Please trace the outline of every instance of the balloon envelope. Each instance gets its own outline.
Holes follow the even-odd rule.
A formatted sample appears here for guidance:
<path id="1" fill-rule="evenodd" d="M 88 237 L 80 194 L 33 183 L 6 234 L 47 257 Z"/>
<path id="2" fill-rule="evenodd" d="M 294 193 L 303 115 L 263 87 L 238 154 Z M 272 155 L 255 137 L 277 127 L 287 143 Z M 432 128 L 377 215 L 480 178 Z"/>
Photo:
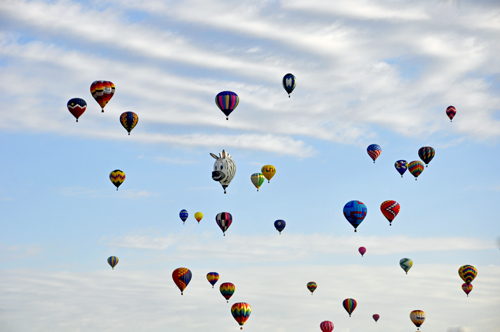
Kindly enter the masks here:
<path id="1" fill-rule="evenodd" d="M 71 114 L 76 118 L 76 122 L 78 122 L 79 117 L 84 113 L 87 107 L 87 105 L 86 101 L 80 98 L 73 98 L 68 101 L 67 106 L 68 109 Z"/>
<path id="2" fill-rule="evenodd" d="M 330 321 L 324 321 L 320 324 L 320 328 L 322 332 L 332 332 L 334 328 L 334 326 L 332 322 Z"/>
<path id="3" fill-rule="evenodd" d="M 203 213 L 200 212 L 196 212 L 194 216 L 195 218 L 198 222 L 198 223 L 202 220 L 203 216 Z"/>
<path id="4" fill-rule="evenodd" d="M 425 320 L 426 317 L 424 312 L 421 310 L 413 310 L 410 314 L 410 318 L 411 320 L 417 327 L 418 328 L 422 325 Z"/>
<path id="5" fill-rule="evenodd" d="M 375 164 L 375 161 L 380 155 L 382 151 L 380 146 L 377 144 L 372 144 L 367 147 L 367 152 L 374 162 Z"/>
<path id="6" fill-rule="evenodd" d="M 357 305 L 357 301 L 351 298 L 348 298 L 343 301 L 343 305 L 344 309 L 348 312 L 349 316 L 350 318 L 353 311 L 354 311 Z"/>
<path id="7" fill-rule="evenodd" d="M 446 113 L 450 120 L 451 123 L 453 119 L 456 114 L 456 108 L 453 106 L 448 106 L 446 112 Z"/>
<path id="8" fill-rule="evenodd" d="M 206 277 L 207 277 L 208 282 L 212 285 L 212 288 L 214 288 L 214 286 L 217 282 L 219 279 L 219 274 L 216 272 L 209 272 Z"/>
<path id="9" fill-rule="evenodd" d="M 465 265 L 461 267 L 460 267 L 458 271 L 459 275 L 465 283 L 469 284 L 474 280 L 477 275 L 477 270 L 474 266 L 470 265 Z"/>
<path id="10" fill-rule="evenodd" d="M 241 326 L 243 326 L 250 316 L 251 312 L 251 307 L 248 303 L 240 302 L 232 305 L 231 310 L 231 312 L 234 318 L 238 323 Z"/>
<path id="11" fill-rule="evenodd" d="M 311 295 L 312 295 L 314 291 L 315 291 L 317 287 L 317 283 L 315 282 L 309 282 L 307 285 L 307 287 L 311 293 Z"/>
<path id="12" fill-rule="evenodd" d="M 234 284 L 229 282 L 225 282 L 220 285 L 220 291 L 223 297 L 228 301 L 234 293 L 235 291 L 235 286 Z"/>
<path id="13" fill-rule="evenodd" d="M 296 86 L 296 79 L 294 75 L 290 73 L 288 73 L 283 77 L 282 82 L 283 88 L 285 89 L 289 96 L 290 98 L 290 95 Z"/>
<path id="14" fill-rule="evenodd" d="M 233 219 L 231 214 L 227 212 L 222 212 L 216 215 L 216 222 L 223 232 L 223 233 L 225 237 L 225 232 L 229 227 L 231 224 Z"/>
<path id="15" fill-rule="evenodd" d="M 182 209 L 179 214 L 180 219 L 184 222 L 183 223 L 187 220 L 189 215 L 187 210 L 183 209 Z"/>
<path id="16" fill-rule="evenodd" d="M 343 209 L 343 213 L 348 222 L 354 227 L 356 233 L 357 229 L 357 228 L 364 219 L 366 217 L 367 211 L 365 204 L 359 201 L 354 200 L 349 202 L 345 205 Z"/>
<path id="17" fill-rule="evenodd" d="M 364 247 L 359 247 L 358 249 L 359 253 L 363 256 L 366 252 L 366 248 Z"/>
<path id="18" fill-rule="evenodd" d="M 117 170 L 112 171 L 109 176 L 111 182 L 116 186 L 116 187 L 118 191 L 118 187 L 124 182 L 125 178 L 125 173 L 122 171 L 117 169 Z"/>
<path id="19" fill-rule="evenodd" d="M 413 261 L 409 258 L 402 258 L 399 263 L 401 267 L 406 273 L 407 274 L 409 270 L 410 270 L 413 265 Z"/>
<path id="20" fill-rule="evenodd" d="M 228 120 L 228 117 L 234 109 L 238 106 L 239 102 L 239 98 L 237 94 L 233 92 L 229 91 L 221 91 L 215 98 L 215 100 L 216 104 L 222 112 L 226 115 L 226 119 Z"/>
<path id="21" fill-rule="evenodd" d="M 393 200 L 387 200 L 382 203 L 380 207 L 381 211 L 386 218 L 390 223 L 390 225 L 399 212 L 400 210 L 400 204 Z"/>
<path id="22" fill-rule="evenodd" d="M 91 84 L 90 91 L 97 103 L 101 106 L 102 112 L 104 112 L 104 108 L 113 96 L 115 92 L 115 86 L 112 82 L 108 81 L 95 81 Z"/>
<path id="23" fill-rule="evenodd" d="M 275 228 L 279 231 L 279 234 L 281 234 L 281 231 L 285 228 L 286 224 L 287 223 L 283 220 L 276 220 L 274 223 Z"/>
<path id="24" fill-rule="evenodd" d="M 381 315 L 375 314 L 372 316 L 376 323 L 379 319 L 381 317 L 379 316 Z"/>
<path id="25" fill-rule="evenodd" d="M 120 118 L 120 122 L 125 129 L 127 130 L 129 135 L 130 135 L 130 133 L 134 128 L 138 122 L 138 117 L 136 113 L 132 112 L 125 112 L 121 114 Z"/>
<path id="26" fill-rule="evenodd" d="M 418 152 L 419 156 L 421 159 L 426 165 L 427 168 L 428 163 L 434 158 L 435 154 L 435 150 L 431 147 L 421 147 Z"/>
<path id="27" fill-rule="evenodd" d="M 254 185 L 257 189 L 258 192 L 260 187 L 263 184 L 264 180 L 264 175 L 261 173 L 255 173 L 251 175 L 251 180 Z"/>
<path id="28" fill-rule="evenodd" d="M 189 283 L 192 277 L 192 274 L 190 270 L 186 268 L 180 267 L 182 268 L 178 268 L 173 271 L 172 276 L 174 283 L 177 285 L 181 292 L 181 295 L 183 295 L 183 292 Z"/>
<path id="29" fill-rule="evenodd" d="M 463 291 L 467 294 L 467 297 L 472 290 L 473 288 L 473 285 L 471 284 L 464 283 L 462 286 Z"/>
<path id="30" fill-rule="evenodd" d="M 276 171 L 276 169 L 274 166 L 270 165 L 266 165 L 262 167 L 261 171 L 264 176 L 268 181 L 268 183 L 270 182 L 271 178 L 275 175 Z"/>
<path id="31" fill-rule="evenodd" d="M 117 265 L 119 260 L 118 259 L 116 256 L 110 256 L 107 260 L 108 264 L 112 267 L 113 270 L 116 265 Z"/>
<path id="32" fill-rule="evenodd" d="M 406 160 L 399 160 L 395 162 L 395 167 L 397 171 L 401 174 L 401 177 L 403 177 L 403 174 L 406 172 L 407 168 L 407 164 Z"/>
<path id="33" fill-rule="evenodd" d="M 417 179 L 417 177 L 422 173 L 424 168 L 424 164 L 422 162 L 418 161 L 413 161 L 408 164 L 408 168 L 410 172 L 415 178 L 416 181 Z"/>

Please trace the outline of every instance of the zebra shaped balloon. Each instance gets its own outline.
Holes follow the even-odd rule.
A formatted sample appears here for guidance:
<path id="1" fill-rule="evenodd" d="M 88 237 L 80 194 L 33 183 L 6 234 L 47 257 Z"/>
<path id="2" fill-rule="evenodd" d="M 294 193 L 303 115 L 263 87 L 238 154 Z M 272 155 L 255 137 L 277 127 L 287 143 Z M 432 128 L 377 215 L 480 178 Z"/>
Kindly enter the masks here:
<path id="1" fill-rule="evenodd" d="M 214 164 L 214 170 L 212 173 L 212 179 L 219 182 L 222 186 L 226 195 L 226 189 L 234 177 L 236 170 L 236 165 L 231 155 L 224 150 L 218 156 L 212 153 L 209 154 L 216 160 Z"/>

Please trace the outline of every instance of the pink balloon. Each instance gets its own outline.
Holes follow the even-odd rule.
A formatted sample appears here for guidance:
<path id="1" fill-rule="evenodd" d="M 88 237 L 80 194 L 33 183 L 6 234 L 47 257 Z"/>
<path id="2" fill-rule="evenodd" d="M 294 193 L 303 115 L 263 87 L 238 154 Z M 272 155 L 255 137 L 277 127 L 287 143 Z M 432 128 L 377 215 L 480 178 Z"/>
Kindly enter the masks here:
<path id="1" fill-rule="evenodd" d="M 358 252 L 359 250 L 359 253 L 363 256 L 366 252 L 366 248 L 364 247 L 359 247 Z"/>

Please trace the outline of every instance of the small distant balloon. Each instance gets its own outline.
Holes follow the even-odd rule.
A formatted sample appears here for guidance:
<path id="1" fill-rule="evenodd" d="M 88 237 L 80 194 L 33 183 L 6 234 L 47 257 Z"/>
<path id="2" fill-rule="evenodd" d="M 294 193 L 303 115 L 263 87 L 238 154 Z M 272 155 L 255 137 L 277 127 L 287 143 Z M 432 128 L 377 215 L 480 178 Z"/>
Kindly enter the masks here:
<path id="1" fill-rule="evenodd" d="M 104 108 L 113 96 L 115 92 L 115 86 L 112 82 L 108 81 L 95 81 L 91 84 L 90 91 L 97 103 L 101 106 L 102 112 L 104 112 Z"/>
<path id="2" fill-rule="evenodd" d="M 109 176 L 111 182 L 115 185 L 117 189 L 115 190 L 118 190 L 119 186 L 124 182 L 125 178 L 125 173 L 122 171 L 117 169 L 117 170 L 112 171 Z"/>
<path id="3" fill-rule="evenodd" d="M 234 284 L 229 282 L 225 282 L 220 285 L 220 291 L 222 295 L 227 301 L 228 304 L 229 300 L 234 293 L 235 291 L 235 286 Z"/>
<path id="4" fill-rule="evenodd" d="M 413 161 L 408 164 L 408 168 L 410 172 L 415 178 L 416 181 L 417 179 L 417 177 L 422 173 L 424 168 L 424 164 L 422 162 L 418 161 Z"/>
<path id="5" fill-rule="evenodd" d="M 368 154 L 372 159 L 375 164 L 375 161 L 380 155 L 382 151 L 380 145 L 376 144 L 372 144 L 367 147 L 367 152 Z"/>
<path id="6" fill-rule="evenodd" d="M 266 165 L 262 167 L 261 171 L 264 176 L 268 181 L 269 184 L 270 182 L 270 181 L 274 176 L 276 173 L 276 168 L 272 165 Z"/>
<path id="7" fill-rule="evenodd" d="M 379 314 L 376 314 L 372 315 L 372 316 L 375 322 L 377 322 L 379 320 L 380 316 Z"/>
<path id="8" fill-rule="evenodd" d="M 181 295 L 183 295 L 183 292 L 189 283 L 192 277 L 192 275 L 191 271 L 187 268 L 186 268 L 180 267 L 182 268 L 178 268 L 173 271 L 172 276 L 174 283 L 177 285 L 181 292 Z"/>
<path id="9" fill-rule="evenodd" d="M 357 232 L 357 228 L 365 218 L 367 213 L 367 209 L 364 203 L 354 200 L 349 202 L 344 206 L 343 213 L 348 222 L 354 227 L 356 233 Z"/>
<path id="10" fill-rule="evenodd" d="M 183 225 L 184 224 L 186 220 L 187 220 L 189 215 L 187 210 L 183 209 L 182 209 L 179 214 L 180 219 L 183 221 Z"/>
<path id="11" fill-rule="evenodd" d="M 288 95 L 290 99 L 290 95 L 295 88 L 296 86 L 296 79 L 294 75 L 290 73 L 287 73 L 283 78 L 282 83 L 283 87 L 286 91 L 288 94 Z"/>
<path id="12" fill-rule="evenodd" d="M 446 113 L 450 120 L 451 123 L 456 114 L 456 108 L 453 106 L 448 106 L 446 110 Z"/>
<path id="13" fill-rule="evenodd" d="M 219 274 L 216 272 L 209 272 L 206 277 L 207 277 L 208 282 L 212 285 L 212 288 L 214 288 L 214 286 L 217 282 L 219 279 Z"/>
<path id="14" fill-rule="evenodd" d="M 465 283 L 469 284 L 474 280 L 477 275 L 477 270 L 474 266 L 470 265 L 465 265 L 461 267 L 460 267 L 458 271 L 459 275 Z"/>
<path id="15" fill-rule="evenodd" d="M 428 147 L 424 147 L 420 148 L 418 152 L 419 156 L 421 159 L 426 165 L 426 167 L 428 167 L 428 163 L 434 158 L 435 154 L 435 150 L 431 147 L 427 146 Z"/>
<path id="16" fill-rule="evenodd" d="M 332 332 L 334 328 L 334 326 L 332 322 L 330 321 L 324 321 L 320 324 L 320 328 L 322 332 Z"/>
<path id="17" fill-rule="evenodd" d="M 469 294 L 472 290 L 473 289 L 473 285 L 471 284 L 464 283 L 463 285 L 462 283 L 462 288 L 463 290 L 467 295 L 468 298 Z"/>
<path id="18" fill-rule="evenodd" d="M 138 122 L 138 116 L 136 113 L 132 112 L 125 112 L 121 114 L 120 118 L 120 122 L 125 129 L 127 130 L 128 134 L 129 135 L 131 134 L 130 133 L 134 128 Z"/>
<path id="19" fill-rule="evenodd" d="M 389 221 L 390 225 L 392 225 L 392 222 L 396 216 L 397 216 L 400 210 L 400 204 L 393 200 L 387 200 L 382 203 L 380 207 L 381 211 L 388 221 Z"/>
<path id="20" fill-rule="evenodd" d="M 233 220 L 231 214 L 227 212 L 220 212 L 222 213 L 218 213 L 216 217 L 216 222 L 223 232 L 224 237 L 225 235 L 225 233 L 231 224 Z"/>
<path id="21" fill-rule="evenodd" d="M 343 305 L 344 309 L 348 312 L 349 316 L 350 318 L 353 311 L 354 311 L 357 306 L 357 303 L 355 299 L 351 298 L 348 298 L 343 301 Z"/>
<path id="22" fill-rule="evenodd" d="M 195 218 L 198 222 L 198 223 L 202 220 L 203 216 L 203 213 L 200 212 L 196 212 L 194 216 Z"/>
<path id="23" fill-rule="evenodd" d="M 228 120 L 228 117 L 234 109 L 238 106 L 239 102 L 239 98 L 237 94 L 233 92 L 229 91 L 221 91 L 215 98 L 215 100 L 216 104 L 219 108 L 226 116 L 226 120 Z"/>
<path id="24" fill-rule="evenodd" d="M 358 250 L 359 252 L 362 256 L 363 257 L 366 252 L 366 248 L 364 247 L 359 247 Z"/>
<path id="25" fill-rule="evenodd" d="M 119 260 L 118 259 L 116 256 L 110 256 L 107 260 L 108 263 L 112 268 L 114 271 L 114 268 L 118 263 Z"/>
<path id="26" fill-rule="evenodd" d="M 285 228 L 286 224 L 287 223 L 283 220 L 279 219 L 280 220 L 276 220 L 274 223 L 275 228 L 279 231 L 279 234 L 281 234 L 281 231 Z"/>
<path id="27" fill-rule="evenodd" d="M 317 283 L 315 282 L 311 282 L 307 283 L 307 285 L 308 290 L 312 293 L 310 294 L 313 295 L 313 293 L 316 289 L 317 287 Z"/>
<path id="28" fill-rule="evenodd" d="M 407 168 L 407 164 L 406 160 L 399 160 L 395 162 L 395 167 L 397 171 L 401 174 L 401 177 L 403 177 L 403 174 L 406 172 Z"/>
<path id="29" fill-rule="evenodd" d="M 76 118 L 76 122 L 78 122 L 79 117 L 84 113 L 87 107 L 87 104 L 85 100 L 80 98 L 73 98 L 68 101 L 67 106 L 68 109 L 71 114 Z"/>
<path id="30" fill-rule="evenodd" d="M 264 181 L 264 175 L 261 173 L 255 173 L 251 175 L 251 181 L 257 189 L 258 192 L 259 190 Z"/>
<path id="31" fill-rule="evenodd" d="M 406 273 L 407 274 L 410 269 L 411 269 L 413 265 L 413 261 L 409 258 L 402 258 L 399 263 L 401 267 Z"/>
<path id="32" fill-rule="evenodd" d="M 425 313 L 421 310 L 413 310 L 410 314 L 410 318 L 412 322 L 416 325 L 417 329 L 418 331 L 419 329 L 419 328 L 423 323 L 424 322 L 426 317 Z"/>
<path id="33" fill-rule="evenodd" d="M 242 330 L 243 326 L 250 316 L 252 310 L 250 305 L 248 303 L 240 302 L 232 305 L 231 310 L 233 317 L 240 326 L 240 330 Z"/>

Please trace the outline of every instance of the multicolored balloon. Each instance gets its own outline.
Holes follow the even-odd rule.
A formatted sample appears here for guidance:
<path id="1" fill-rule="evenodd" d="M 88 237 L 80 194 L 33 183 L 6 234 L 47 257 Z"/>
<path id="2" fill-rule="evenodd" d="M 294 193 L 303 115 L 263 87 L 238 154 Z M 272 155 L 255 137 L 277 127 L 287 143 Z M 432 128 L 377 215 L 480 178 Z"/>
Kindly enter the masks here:
<path id="1" fill-rule="evenodd" d="M 458 271 L 459 275 L 466 284 L 470 284 L 475 278 L 477 275 L 477 270 L 474 266 L 470 265 L 465 265 L 461 267 L 460 267 Z"/>
<path id="2" fill-rule="evenodd" d="M 219 279 L 219 274 L 216 272 L 209 272 L 206 277 L 207 277 L 208 282 L 212 285 L 212 288 L 214 288 L 214 286 L 217 282 Z"/>
<path id="3" fill-rule="evenodd" d="M 324 321 L 320 324 L 320 328 L 322 332 L 332 332 L 334 328 L 334 326 L 332 322 L 330 321 Z"/>
<path id="4" fill-rule="evenodd" d="M 125 173 L 122 171 L 117 169 L 117 170 L 112 171 L 109 176 L 109 177 L 111 181 L 116 187 L 117 189 L 115 190 L 118 190 L 119 186 L 124 182 L 125 178 Z"/>
<path id="5" fill-rule="evenodd" d="M 413 265 L 413 261 L 409 258 L 402 258 L 399 263 L 401 267 L 406 273 L 407 274 L 410 269 L 411 269 Z"/>
<path id="6" fill-rule="evenodd" d="M 417 179 L 417 177 L 422 173 L 424 168 L 424 164 L 422 162 L 418 161 L 413 161 L 408 164 L 408 168 L 410 172 L 415 178 L 416 181 Z"/>
<path id="7" fill-rule="evenodd" d="M 395 162 L 395 167 L 397 171 L 401 174 L 401 177 L 403 177 L 403 175 L 406 171 L 407 169 L 407 161 L 405 160 L 399 160 Z"/>
<path id="8" fill-rule="evenodd" d="M 375 161 L 380 155 L 382 151 L 380 146 L 377 144 L 372 144 L 367 147 L 367 152 L 372 159 L 375 164 Z"/>
<path id="9" fill-rule="evenodd" d="M 453 106 L 448 106 L 446 110 L 446 113 L 450 120 L 451 123 L 453 119 L 456 114 L 456 108 Z"/>
<path id="10" fill-rule="evenodd" d="M 391 227 L 392 226 L 392 222 L 399 212 L 400 210 L 400 204 L 393 200 L 387 200 L 382 203 L 380 207 L 381 211 L 386 218 L 389 222 Z"/>
<path id="11" fill-rule="evenodd" d="M 348 222 L 354 227 L 356 233 L 357 232 L 357 228 L 365 218 L 367 213 L 367 209 L 364 203 L 354 200 L 349 202 L 345 205 L 343 209 L 343 213 Z"/>
<path id="12" fill-rule="evenodd" d="M 419 329 L 419 328 L 424 322 L 426 317 L 424 312 L 421 310 L 413 310 L 410 314 L 410 318 L 412 322 L 416 325 L 417 329 L 418 331 Z"/>
<path id="13" fill-rule="evenodd" d="M 116 256 L 110 256 L 107 260 L 108 263 L 112 268 L 114 271 L 114 268 L 118 263 L 119 260 L 118 259 Z"/>
<path id="14" fill-rule="evenodd" d="M 188 218 L 189 215 L 187 210 L 183 209 L 182 209 L 179 214 L 180 219 L 184 222 L 182 223 L 185 224 L 185 222 Z"/>
<path id="15" fill-rule="evenodd" d="M 353 311 L 354 311 L 357 306 L 357 301 L 351 298 L 348 298 L 343 301 L 343 305 L 344 309 L 348 312 L 349 316 L 350 318 Z"/>
<path id="16" fill-rule="evenodd" d="M 113 96 L 115 92 L 115 86 L 112 82 L 108 81 L 95 81 L 91 84 L 90 91 L 97 103 L 101 106 L 102 112 L 104 112 L 104 108 Z"/>
<path id="17" fill-rule="evenodd" d="M 359 247 L 358 250 L 359 252 L 362 256 L 363 257 L 366 252 L 366 248 L 364 247 Z"/>
<path id="18" fill-rule="evenodd" d="M 240 329 L 241 331 L 243 328 L 243 326 L 250 316 L 252 309 L 251 311 L 251 307 L 248 303 L 240 302 L 232 305 L 231 310 L 231 312 L 233 316 L 237 323 L 241 326 Z"/>
<path id="19" fill-rule="evenodd" d="M 434 158 L 435 154 L 435 150 L 431 147 L 427 146 L 428 147 L 424 147 L 420 148 L 418 152 L 419 156 L 423 162 L 427 165 L 425 166 L 428 167 L 428 163 Z"/>
<path id="20" fill-rule="evenodd" d="M 120 118 L 120 122 L 124 128 L 128 131 L 128 135 L 130 135 L 130 133 L 134 128 L 138 122 L 138 116 L 136 113 L 132 112 L 128 111 L 130 112 L 125 112 L 121 114 Z"/>
<path id="21" fill-rule="evenodd" d="M 467 294 L 467 298 L 469 294 L 472 290 L 473 289 L 473 285 L 470 283 L 471 284 L 464 283 L 463 285 L 462 283 L 462 287 L 463 291 Z"/>
<path id="22" fill-rule="evenodd" d="M 270 181 L 274 176 L 276 172 L 276 168 L 272 165 L 266 165 L 262 167 L 261 171 L 264 176 L 268 181 L 269 184 L 270 182 Z"/>
<path id="23" fill-rule="evenodd" d="M 228 304 L 229 300 L 234 293 L 235 291 L 235 285 L 229 282 L 225 282 L 220 285 L 220 291 L 222 295 L 227 301 Z"/>
<path id="24" fill-rule="evenodd" d="M 282 83 L 283 87 L 286 91 L 288 94 L 290 99 L 290 95 L 296 86 L 296 79 L 294 75 L 290 73 L 287 73 L 283 78 Z"/>
<path id="25" fill-rule="evenodd" d="M 380 317 L 380 315 L 379 314 L 376 314 L 372 315 L 372 316 L 376 323 L 379 319 Z"/>
<path id="26" fill-rule="evenodd" d="M 238 106 L 239 102 L 239 98 L 237 94 L 233 92 L 229 91 L 223 91 L 218 94 L 215 98 L 215 102 L 219 108 L 226 116 L 226 120 L 228 120 L 228 117 L 234 109 Z"/>
<path id="27" fill-rule="evenodd" d="M 173 271 L 172 276 L 174 282 L 180 290 L 181 291 L 181 295 L 183 295 L 183 292 L 189 283 L 192 277 L 192 275 L 191 271 L 187 268 L 181 267 L 182 268 L 178 268 Z"/>
<path id="28" fill-rule="evenodd" d="M 263 184 L 264 180 L 264 175 L 261 173 L 255 173 L 251 175 L 251 180 L 254 185 L 257 189 L 258 192 L 260 187 Z"/>
<path id="29" fill-rule="evenodd" d="M 80 98 L 73 98 L 68 101 L 67 106 L 68 109 L 71 114 L 76 118 L 76 122 L 78 122 L 79 117 L 84 113 L 87 107 L 87 104 L 85 100 Z"/>
<path id="30" fill-rule="evenodd" d="M 281 234 L 281 232 L 286 226 L 286 222 L 284 220 L 278 219 L 280 220 L 276 220 L 274 223 L 275 228 L 279 231 L 279 234 Z"/>
<path id="31" fill-rule="evenodd" d="M 200 212 L 196 212 L 194 216 L 195 218 L 198 222 L 198 223 L 202 220 L 203 216 L 203 213 Z"/>
<path id="32" fill-rule="evenodd" d="M 307 283 L 307 285 L 308 290 L 312 293 L 310 294 L 313 295 L 313 293 L 316 289 L 317 287 L 317 283 L 315 282 L 311 282 Z"/>
<path id="33" fill-rule="evenodd" d="M 223 232 L 224 237 L 225 236 L 225 232 L 229 227 L 231 224 L 233 219 L 231 214 L 227 212 L 220 212 L 222 213 L 218 213 L 216 217 L 216 222 Z"/>

